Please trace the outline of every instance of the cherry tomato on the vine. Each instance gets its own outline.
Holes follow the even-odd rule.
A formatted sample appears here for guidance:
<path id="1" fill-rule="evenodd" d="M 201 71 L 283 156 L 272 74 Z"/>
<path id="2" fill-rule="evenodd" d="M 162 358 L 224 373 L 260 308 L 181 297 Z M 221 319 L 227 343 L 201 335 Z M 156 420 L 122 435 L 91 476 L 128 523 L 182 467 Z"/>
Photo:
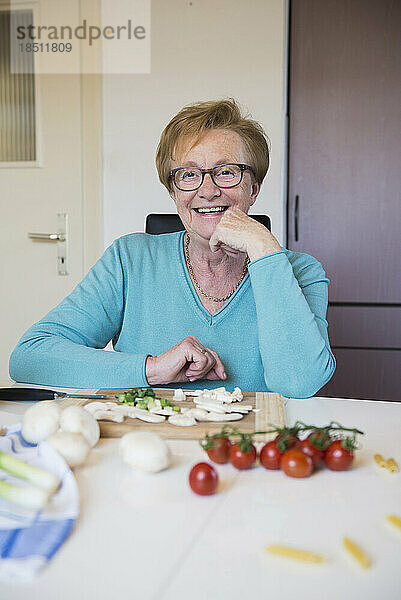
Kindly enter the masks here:
<path id="1" fill-rule="evenodd" d="M 287 432 L 282 432 L 277 435 L 274 440 L 278 444 L 278 448 L 283 452 L 288 449 L 298 447 L 300 443 L 299 438 L 295 434 Z M 281 448 L 282 445 L 282 450 Z"/>
<path id="2" fill-rule="evenodd" d="M 336 471 L 340 471 L 347 470 L 351 465 L 353 461 L 354 455 L 352 451 L 344 448 L 342 440 L 334 440 L 328 447 L 325 451 L 324 456 L 324 460 L 327 467 L 332 470 Z"/>
<path id="3" fill-rule="evenodd" d="M 308 435 L 306 439 L 308 439 L 311 444 L 321 449 L 325 450 L 332 440 L 332 439 L 327 431 L 326 432 L 319 430 L 321 431 L 313 431 Z"/>
<path id="4" fill-rule="evenodd" d="M 256 448 L 252 443 L 250 446 L 249 451 L 246 452 L 240 448 L 240 443 L 234 443 L 231 447 L 229 451 L 229 460 L 232 465 L 236 468 L 241 470 L 245 469 L 249 469 L 255 462 L 257 455 Z"/>
<path id="5" fill-rule="evenodd" d="M 280 469 L 280 460 L 283 453 L 278 449 L 276 441 L 273 440 L 265 444 L 262 448 L 260 452 L 259 458 L 261 465 L 267 469 L 271 470 L 275 470 Z"/>
<path id="6" fill-rule="evenodd" d="M 286 475 L 297 478 L 302 478 L 310 476 L 313 471 L 313 463 L 312 458 L 297 448 L 292 448 L 283 453 L 280 463 L 280 466 Z"/>
<path id="7" fill-rule="evenodd" d="M 211 495 L 215 493 L 218 485 L 218 475 L 213 466 L 205 462 L 201 462 L 193 466 L 189 475 L 189 483 L 192 491 L 199 495 Z"/>
<path id="8" fill-rule="evenodd" d="M 206 451 L 210 460 L 218 464 L 224 464 L 228 462 L 229 458 L 229 451 L 232 444 L 228 438 L 223 436 L 221 437 L 217 437 L 213 439 L 213 446 Z"/>
<path id="9" fill-rule="evenodd" d="M 318 468 L 321 464 L 323 460 L 324 455 L 323 451 L 318 449 L 314 446 L 313 446 L 308 436 L 308 438 L 301 441 L 300 444 L 299 449 L 307 455 L 311 457 L 313 464 L 314 468 Z"/>

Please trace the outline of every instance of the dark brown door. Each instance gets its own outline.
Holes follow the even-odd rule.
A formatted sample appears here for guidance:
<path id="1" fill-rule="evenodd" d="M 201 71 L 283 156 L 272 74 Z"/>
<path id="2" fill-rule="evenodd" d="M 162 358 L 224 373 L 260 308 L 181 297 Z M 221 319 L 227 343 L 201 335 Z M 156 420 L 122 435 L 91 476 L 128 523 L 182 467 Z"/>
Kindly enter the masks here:
<path id="1" fill-rule="evenodd" d="M 397 0 L 292 0 L 290 14 L 289 150 L 289 180 L 287 246 L 291 249 L 310 253 L 321 261 L 330 279 L 329 333 L 338 366 L 332 381 L 322 389 L 320 395 L 401 400 L 401 343 L 400 336 L 401 310 L 401 268 L 401 2 Z"/>

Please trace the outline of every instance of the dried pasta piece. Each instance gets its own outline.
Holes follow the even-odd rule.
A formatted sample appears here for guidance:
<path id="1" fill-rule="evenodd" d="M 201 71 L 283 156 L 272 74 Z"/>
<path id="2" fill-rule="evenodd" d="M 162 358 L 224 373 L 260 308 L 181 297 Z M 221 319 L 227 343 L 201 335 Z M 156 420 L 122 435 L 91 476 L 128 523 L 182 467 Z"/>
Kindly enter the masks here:
<path id="1" fill-rule="evenodd" d="M 277 555 L 296 560 L 305 562 L 320 563 L 324 562 L 327 560 L 320 555 L 311 552 L 279 545 L 270 545 L 266 547 L 267 552 Z"/>
<path id="2" fill-rule="evenodd" d="M 387 460 L 387 468 L 391 473 L 395 473 L 399 471 L 399 468 L 397 462 L 392 458 L 391 458 Z"/>
<path id="3" fill-rule="evenodd" d="M 355 559 L 359 564 L 361 566 L 366 569 L 371 566 L 371 561 L 362 549 L 354 542 L 347 537 L 343 537 L 343 544 L 345 548 Z"/>
<path id="4" fill-rule="evenodd" d="M 399 471 L 399 468 L 397 463 L 394 458 L 389 458 L 388 460 L 384 459 L 382 455 L 378 454 L 375 454 L 374 457 L 375 462 L 381 467 L 387 469 L 390 473 L 395 473 Z"/>
<path id="5" fill-rule="evenodd" d="M 395 515 L 387 515 L 386 518 L 386 520 L 394 526 L 401 530 L 401 518 L 400 518 Z"/>
<path id="6" fill-rule="evenodd" d="M 375 462 L 381 467 L 383 468 L 387 468 L 387 462 L 383 457 L 383 456 L 379 454 L 375 454 L 374 457 Z"/>

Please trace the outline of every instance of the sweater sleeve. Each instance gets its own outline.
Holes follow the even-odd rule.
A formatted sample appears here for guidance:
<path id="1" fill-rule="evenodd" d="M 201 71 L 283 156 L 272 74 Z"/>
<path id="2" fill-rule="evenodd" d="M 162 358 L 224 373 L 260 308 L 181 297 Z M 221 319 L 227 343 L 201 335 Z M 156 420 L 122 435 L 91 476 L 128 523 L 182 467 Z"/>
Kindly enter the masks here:
<path id="1" fill-rule="evenodd" d="M 249 271 L 256 307 L 258 327 L 259 347 L 264 369 L 264 376 L 267 387 L 288 397 L 305 398 L 313 396 L 333 375 L 335 368 L 335 359 L 330 348 L 327 330 L 326 314 L 328 299 L 328 280 L 322 267 L 318 261 L 309 255 L 299 254 L 292 265 L 284 250 L 253 260 L 249 265 Z"/>
<path id="2" fill-rule="evenodd" d="M 110 388 L 147 386 L 145 371 L 146 355 L 107 351 L 103 349 L 110 340 L 118 336 L 122 326 L 124 311 L 124 271 L 118 241 L 108 249 L 73 292 L 24 334 L 10 357 L 9 369 L 11 378 L 19 382 L 64 387 L 87 388 Z"/>

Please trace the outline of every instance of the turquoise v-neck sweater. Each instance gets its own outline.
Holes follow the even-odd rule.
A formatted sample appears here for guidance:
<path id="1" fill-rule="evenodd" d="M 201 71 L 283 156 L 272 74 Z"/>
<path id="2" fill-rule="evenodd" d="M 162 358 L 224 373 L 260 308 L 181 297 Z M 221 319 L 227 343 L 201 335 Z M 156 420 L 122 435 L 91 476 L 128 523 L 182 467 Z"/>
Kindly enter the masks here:
<path id="1" fill-rule="evenodd" d="M 127 235 L 115 241 L 72 293 L 23 335 L 10 359 L 10 376 L 17 381 L 42 385 L 82 388 L 127 388 L 147 385 L 144 369 L 147 355 L 159 355 L 189 335 L 194 335 L 205 345 L 218 353 L 225 367 L 227 378 L 223 383 L 229 390 L 238 385 L 243 391 L 271 391 L 298 398 L 311 397 L 329 380 L 335 370 L 335 360 L 329 345 L 326 317 L 329 282 L 319 262 L 310 255 L 283 250 L 254 260 L 249 265 L 248 274 L 228 301 L 216 314 L 212 315 L 204 308 L 198 298 L 186 267 L 183 248 L 183 232 L 155 236 L 141 233 Z M 219 386 L 220 382 L 200 380 L 190 384 L 176 383 L 168 387 L 209 388 Z M 115 352 L 102 350 L 112 339 Z"/>

